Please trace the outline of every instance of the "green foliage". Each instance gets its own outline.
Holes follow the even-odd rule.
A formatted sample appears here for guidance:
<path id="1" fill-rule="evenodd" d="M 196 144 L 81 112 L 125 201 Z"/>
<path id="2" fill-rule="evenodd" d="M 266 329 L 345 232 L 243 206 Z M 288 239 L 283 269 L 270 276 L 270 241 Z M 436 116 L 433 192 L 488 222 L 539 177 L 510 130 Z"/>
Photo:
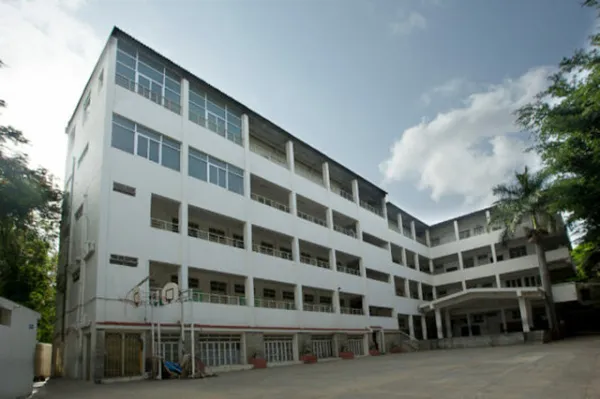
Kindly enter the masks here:
<path id="1" fill-rule="evenodd" d="M 35 310 L 41 314 L 38 331 L 38 341 L 51 342 L 55 315 L 55 278 L 57 257 L 53 252 L 61 213 L 60 208 L 61 192 L 56 188 L 48 171 L 42 168 L 32 169 L 29 164 L 27 155 L 19 150 L 21 146 L 28 143 L 21 131 L 9 126 L 0 126 L 0 295 Z M 0 60 L 0 68 L 4 65 Z M 4 102 L 0 102 L 0 106 L 4 106 Z"/>
<path id="2" fill-rule="evenodd" d="M 577 275 L 580 280 L 587 280 L 587 279 L 600 277 L 600 269 L 597 267 L 600 262 L 600 253 L 596 244 L 592 242 L 585 242 L 580 244 L 571 251 L 571 255 L 577 269 Z"/>

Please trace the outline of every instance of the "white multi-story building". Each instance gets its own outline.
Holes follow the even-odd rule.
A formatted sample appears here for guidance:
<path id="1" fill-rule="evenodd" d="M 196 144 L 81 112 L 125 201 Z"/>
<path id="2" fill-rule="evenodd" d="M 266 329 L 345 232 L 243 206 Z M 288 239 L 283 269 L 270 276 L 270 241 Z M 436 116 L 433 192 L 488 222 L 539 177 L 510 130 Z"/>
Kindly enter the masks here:
<path id="1" fill-rule="evenodd" d="M 109 39 L 67 127 L 68 145 L 65 186 L 68 205 L 61 230 L 58 303 L 55 346 L 57 370 L 71 377 L 94 379 L 143 375 L 145 359 L 152 356 L 151 347 L 163 357 L 176 360 L 183 334 L 184 347 L 193 346 L 206 365 L 214 367 L 242 367 L 254 353 L 273 363 L 296 362 L 303 351 L 311 350 L 322 358 L 335 356 L 342 346 L 360 356 L 374 346 L 385 352 L 403 340 L 497 334 L 543 326 L 536 253 L 523 237 L 501 244 L 498 230 L 489 227 L 490 209 L 429 226 L 387 201 L 386 192 L 116 28 Z M 546 256 L 554 273 L 572 272 L 565 231 L 553 238 Z M 180 300 L 171 302 L 163 287 L 175 284 Z M 151 332 L 160 322 L 161 342 Z M 557 292 L 557 300 L 571 295 Z"/>

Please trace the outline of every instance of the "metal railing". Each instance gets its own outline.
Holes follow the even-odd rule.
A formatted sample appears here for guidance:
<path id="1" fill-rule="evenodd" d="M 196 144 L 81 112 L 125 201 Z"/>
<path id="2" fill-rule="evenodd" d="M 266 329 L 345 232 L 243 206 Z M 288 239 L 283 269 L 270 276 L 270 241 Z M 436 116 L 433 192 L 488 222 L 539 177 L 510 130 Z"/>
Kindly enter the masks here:
<path id="1" fill-rule="evenodd" d="M 400 334 L 404 336 L 406 339 L 404 342 L 415 350 L 418 350 L 419 348 L 419 343 L 417 339 L 413 337 L 401 330 L 399 330 Z"/>
<path id="2" fill-rule="evenodd" d="M 190 298 L 193 302 L 200 302 L 217 304 L 221 304 L 241 306 L 246 306 L 247 304 L 246 298 L 243 296 L 233 296 L 222 294 L 211 293 L 207 293 L 192 289 L 188 294 Z"/>
<path id="3" fill-rule="evenodd" d="M 356 315 L 363 315 L 364 313 L 363 309 L 361 308 L 354 308 L 346 307 L 342 307 L 340 308 L 340 312 L 341 314 Z"/>
<path id="4" fill-rule="evenodd" d="M 240 240 L 235 239 L 217 234 L 211 233 L 206 231 L 188 227 L 188 236 L 198 238 L 212 242 L 230 246 L 243 249 L 244 247 L 244 242 Z"/>
<path id="5" fill-rule="evenodd" d="M 354 198 L 352 193 L 346 191 L 340 188 L 333 188 L 332 186 L 331 191 L 332 191 L 340 196 L 345 199 L 349 201 L 354 202 Z"/>
<path id="6" fill-rule="evenodd" d="M 179 227 L 178 223 L 175 223 L 163 220 L 156 218 L 151 218 L 151 227 L 160 229 L 177 233 L 179 233 Z"/>
<path id="7" fill-rule="evenodd" d="M 305 256 L 300 256 L 300 262 L 307 264 L 308 264 L 327 269 L 331 268 L 330 267 L 329 262 L 318 259 Z"/>
<path id="8" fill-rule="evenodd" d="M 277 250 L 273 248 L 262 246 L 257 244 L 253 244 L 253 251 L 256 252 L 267 255 L 277 257 L 288 260 L 292 260 L 293 259 L 292 254 L 284 251 Z"/>
<path id="9" fill-rule="evenodd" d="M 151 90 L 148 88 L 137 83 L 122 75 L 116 74 L 115 79 L 115 83 L 120 86 L 131 91 L 136 93 L 158 104 L 175 113 L 181 115 L 181 105 L 166 98 L 162 96 L 162 94 Z"/>
<path id="10" fill-rule="evenodd" d="M 365 209 L 379 216 L 383 217 L 383 212 L 382 210 L 375 207 L 366 202 L 361 200 L 360 202 L 360 206 Z"/>
<path id="11" fill-rule="evenodd" d="M 313 216 L 298 210 L 297 212 L 297 216 L 303 219 L 314 223 L 322 226 L 327 227 L 327 223 L 326 221 Z"/>
<path id="12" fill-rule="evenodd" d="M 263 196 L 253 193 L 252 192 L 251 197 L 252 199 L 260 203 L 274 208 L 288 213 L 290 212 L 290 210 L 288 206 Z"/>
<path id="13" fill-rule="evenodd" d="M 483 226 L 476 226 L 473 230 L 473 236 L 477 236 L 486 233 L 486 228 Z"/>
<path id="14" fill-rule="evenodd" d="M 282 154 L 274 152 L 257 145 L 254 143 L 250 143 L 250 151 L 251 151 L 273 162 L 274 163 L 278 164 L 287 168 L 288 167 L 287 160 L 286 156 Z"/>
<path id="15" fill-rule="evenodd" d="M 227 127 L 219 125 L 195 113 L 190 110 L 188 118 L 190 121 L 208 129 L 229 140 L 241 146 L 243 145 L 243 137 L 239 134 L 228 131 Z"/>
<path id="16" fill-rule="evenodd" d="M 254 303 L 255 301 L 255 307 L 268 308 L 274 309 L 295 310 L 296 307 L 294 302 L 284 301 L 280 301 L 269 299 L 259 298 L 255 298 Z"/>
<path id="17" fill-rule="evenodd" d="M 345 273 L 354 275 L 359 276 L 361 275 L 360 270 L 360 269 L 345 267 L 347 266 L 337 266 L 337 271 Z"/>
<path id="18" fill-rule="evenodd" d="M 303 304 L 303 310 L 306 311 L 316 312 L 329 313 L 333 313 L 334 311 L 333 307 L 332 305 L 322 304 L 312 304 L 307 303 Z"/>
<path id="19" fill-rule="evenodd" d="M 356 231 L 337 225 L 334 224 L 334 230 L 349 236 L 355 238 L 357 237 Z"/>
<path id="20" fill-rule="evenodd" d="M 464 230 L 459 232 L 459 238 L 460 240 L 469 238 L 471 235 L 470 230 Z"/>

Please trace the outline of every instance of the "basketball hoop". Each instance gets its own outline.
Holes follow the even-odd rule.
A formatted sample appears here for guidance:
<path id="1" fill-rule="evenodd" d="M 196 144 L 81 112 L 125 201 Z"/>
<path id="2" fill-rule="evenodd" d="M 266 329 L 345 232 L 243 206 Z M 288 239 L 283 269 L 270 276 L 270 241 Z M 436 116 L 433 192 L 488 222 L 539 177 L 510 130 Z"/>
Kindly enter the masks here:
<path id="1" fill-rule="evenodd" d="M 135 307 L 139 307 L 142 297 L 141 299 L 141 294 L 139 288 L 140 287 L 136 287 L 133 294 L 133 302 Z"/>
<path id="2" fill-rule="evenodd" d="M 179 299 L 179 289 L 177 284 L 172 282 L 166 283 L 162 290 L 162 299 L 164 304 L 169 304 Z"/>

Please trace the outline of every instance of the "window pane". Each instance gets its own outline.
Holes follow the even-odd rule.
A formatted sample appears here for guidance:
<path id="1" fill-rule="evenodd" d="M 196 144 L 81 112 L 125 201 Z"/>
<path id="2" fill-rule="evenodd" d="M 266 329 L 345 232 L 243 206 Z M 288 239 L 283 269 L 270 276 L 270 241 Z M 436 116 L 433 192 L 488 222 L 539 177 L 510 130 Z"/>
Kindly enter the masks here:
<path id="1" fill-rule="evenodd" d="M 160 141 L 161 139 L 161 135 L 143 126 L 139 125 L 138 124 L 137 129 L 138 133 L 140 133 L 146 136 L 151 139 L 155 140 L 156 141 Z"/>
<path id="2" fill-rule="evenodd" d="M 134 58 L 136 55 L 136 51 L 135 47 L 131 44 L 121 39 L 119 39 L 117 45 L 118 49 L 133 56 Z"/>
<path id="3" fill-rule="evenodd" d="M 230 123 L 228 123 L 227 126 L 227 131 L 230 136 L 237 136 L 241 137 L 241 128 L 237 126 Z"/>
<path id="4" fill-rule="evenodd" d="M 159 143 L 155 141 L 151 140 L 150 139 L 149 154 L 149 159 L 157 163 L 159 162 Z"/>
<path id="5" fill-rule="evenodd" d="M 188 158 L 189 165 L 188 174 L 191 176 L 199 179 L 205 181 L 207 180 L 207 163 L 204 161 L 190 155 Z"/>
<path id="6" fill-rule="evenodd" d="M 175 92 L 180 93 L 181 89 L 180 88 L 180 84 L 179 79 L 175 80 L 172 79 L 168 77 L 165 77 L 165 83 L 166 87 L 170 89 Z"/>
<path id="7" fill-rule="evenodd" d="M 150 89 L 150 80 L 144 76 L 138 75 L 138 83 L 141 87 L 142 86 L 147 89 Z"/>
<path id="8" fill-rule="evenodd" d="M 189 154 L 200 159 L 205 161 L 207 160 L 207 156 L 206 154 L 191 147 L 189 147 Z"/>
<path id="9" fill-rule="evenodd" d="M 210 101 L 207 101 L 207 107 L 209 111 L 222 118 L 225 119 L 225 110 L 217 105 Z"/>
<path id="10" fill-rule="evenodd" d="M 210 182 L 214 184 L 218 184 L 218 168 L 212 165 L 209 165 L 209 172 Z"/>
<path id="11" fill-rule="evenodd" d="M 133 131 L 135 130 L 135 124 L 134 122 L 119 115 L 115 114 L 113 114 L 113 122 L 114 122 Z"/>
<path id="12" fill-rule="evenodd" d="M 243 194 L 243 179 L 241 176 L 234 174 L 230 172 L 228 175 L 228 189 L 233 192 L 244 195 Z"/>
<path id="13" fill-rule="evenodd" d="M 179 149 L 180 147 L 180 143 L 165 136 L 162 136 L 162 141 L 172 147 L 176 149 Z"/>
<path id="14" fill-rule="evenodd" d="M 244 172 L 243 169 L 236 167 L 230 164 L 228 164 L 228 171 L 239 175 L 242 176 Z"/>
<path id="15" fill-rule="evenodd" d="M 113 127 L 111 145 L 114 147 L 133 154 L 134 152 L 134 132 L 113 123 Z"/>
<path id="16" fill-rule="evenodd" d="M 161 76 L 163 75 L 164 67 L 161 63 L 141 52 L 140 52 L 138 57 L 139 61 L 143 62 L 146 66 L 150 67 L 157 71 Z M 162 81 L 162 76 L 159 80 L 161 83 Z"/>
<path id="17" fill-rule="evenodd" d="M 227 113 L 227 121 L 238 126 L 241 126 L 241 117 L 240 117 L 229 111 Z"/>
<path id="18" fill-rule="evenodd" d="M 135 57 L 133 57 L 121 51 L 117 51 L 117 60 L 118 62 L 128 66 L 134 70 L 136 66 L 136 62 Z"/>
<path id="19" fill-rule="evenodd" d="M 218 172 L 218 178 L 219 180 L 218 185 L 224 188 L 228 187 L 227 186 L 227 179 L 226 181 L 227 174 L 226 170 L 222 169 L 219 169 Z"/>
<path id="20" fill-rule="evenodd" d="M 204 93 L 198 92 L 190 88 L 189 93 L 190 97 L 190 101 L 192 101 L 198 105 L 204 106 L 205 104 L 205 100 Z"/>
<path id="21" fill-rule="evenodd" d="M 168 99 L 170 101 L 177 104 L 180 104 L 180 95 L 170 90 L 166 89 L 164 95 L 164 97 Z"/>
<path id="22" fill-rule="evenodd" d="M 205 119 L 205 109 L 196 105 L 196 104 L 190 102 L 189 104 L 190 110 L 196 117 L 201 117 L 199 118 Z"/>
<path id="23" fill-rule="evenodd" d="M 145 158 L 148 158 L 148 139 L 142 136 L 138 135 L 137 150 L 137 155 L 141 156 Z"/>
<path id="24" fill-rule="evenodd" d="M 211 156 L 209 156 L 209 163 L 217 166 L 224 169 L 227 168 L 227 163 L 226 163 L 215 158 Z"/>
<path id="25" fill-rule="evenodd" d="M 164 144 L 162 146 L 162 156 L 161 161 L 163 166 L 179 171 L 180 169 L 180 153 L 179 151 L 168 146 Z"/>
<path id="26" fill-rule="evenodd" d="M 123 76 L 132 81 L 135 81 L 135 72 L 133 69 L 129 68 L 126 66 L 119 63 L 117 63 L 116 68 L 116 73 L 119 75 Z"/>

